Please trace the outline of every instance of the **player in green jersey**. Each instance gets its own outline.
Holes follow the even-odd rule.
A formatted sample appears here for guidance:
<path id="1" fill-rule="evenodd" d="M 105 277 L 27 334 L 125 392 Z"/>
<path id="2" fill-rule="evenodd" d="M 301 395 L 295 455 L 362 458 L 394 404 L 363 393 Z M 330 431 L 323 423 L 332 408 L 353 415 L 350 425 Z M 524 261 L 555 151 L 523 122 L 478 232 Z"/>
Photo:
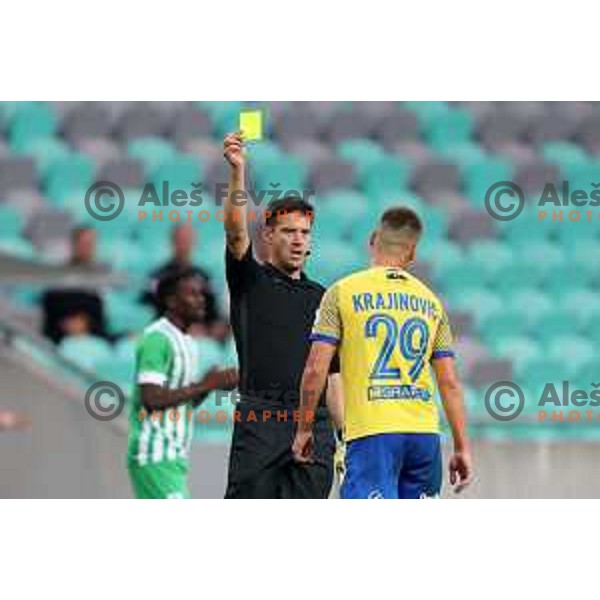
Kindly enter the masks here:
<path id="1" fill-rule="evenodd" d="M 197 348 L 192 337 L 187 332 L 189 327 L 202 318 L 204 309 L 203 283 L 194 270 L 184 269 L 167 274 L 158 284 L 157 295 L 163 316 L 145 329 L 136 349 L 135 390 L 131 408 L 128 450 L 128 468 L 136 498 L 189 498 L 187 479 L 189 464 L 189 455 L 194 423 L 193 409 L 213 390 L 231 390 L 237 385 L 237 369 L 211 370 L 201 381 L 197 382 Z"/>

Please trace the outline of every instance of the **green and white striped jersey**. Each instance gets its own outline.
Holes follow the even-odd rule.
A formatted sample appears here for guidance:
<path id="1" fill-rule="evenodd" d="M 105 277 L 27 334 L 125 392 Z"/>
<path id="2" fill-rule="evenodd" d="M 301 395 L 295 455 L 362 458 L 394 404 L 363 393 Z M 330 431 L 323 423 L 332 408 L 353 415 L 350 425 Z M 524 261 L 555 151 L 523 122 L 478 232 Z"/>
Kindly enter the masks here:
<path id="1" fill-rule="evenodd" d="M 165 386 L 169 389 L 175 389 L 187 386 L 197 381 L 198 356 L 196 343 L 192 337 L 184 333 L 164 316 L 148 326 L 139 341 L 136 349 L 135 388 L 130 414 L 128 453 L 128 461 L 141 466 L 175 460 L 188 460 L 193 430 L 194 417 L 189 413 L 194 409 L 189 403 L 183 403 L 173 408 L 163 411 L 162 418 L 158 418 L 158 413 L 153 417 L 153 412 L 143 417 L 144 408 L 140 399 L 140 384 L 153 384 Z"/>

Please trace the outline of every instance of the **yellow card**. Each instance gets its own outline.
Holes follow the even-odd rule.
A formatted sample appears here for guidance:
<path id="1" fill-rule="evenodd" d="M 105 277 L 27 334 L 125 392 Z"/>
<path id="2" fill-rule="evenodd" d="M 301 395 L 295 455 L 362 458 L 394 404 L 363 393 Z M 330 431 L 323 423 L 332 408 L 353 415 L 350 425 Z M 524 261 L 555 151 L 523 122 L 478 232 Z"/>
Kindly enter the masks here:
<path id="1" fill-rule="evenodd" d="M 241 111 L 239 119 L 239 128 L 243 135 L 245 141 L 257 141 L 263 139 L 263 113 L 259 110 L 250 110 L 246 111 Z"/>

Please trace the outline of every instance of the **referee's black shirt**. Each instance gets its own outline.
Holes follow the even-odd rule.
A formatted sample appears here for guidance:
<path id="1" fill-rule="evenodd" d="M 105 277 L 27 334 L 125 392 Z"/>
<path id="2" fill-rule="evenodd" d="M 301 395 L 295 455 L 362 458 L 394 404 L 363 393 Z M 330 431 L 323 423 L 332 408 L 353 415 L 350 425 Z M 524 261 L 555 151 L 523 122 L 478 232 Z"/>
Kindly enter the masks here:
<path id="1" fill-rule="evenodd" d="M 320 301 L 325 289 L 319 284 L 310 280 L 302 273 L 299 279 L 291 278 L 268 263 L 260 264 L 254 259 L 251 244 L 243 257 L 237 260 L 227 248 L 226 253 L 226 276 L 230 292 L 231 320 L 240 366 L 240 394 L 243 401 L 254 400 L 281 403 L 288 406 L 298 406 L 301 378 L 310 347 L 309 337 Z M 339 371 L 337 360 L 333 361 L 331 372 Z"/>

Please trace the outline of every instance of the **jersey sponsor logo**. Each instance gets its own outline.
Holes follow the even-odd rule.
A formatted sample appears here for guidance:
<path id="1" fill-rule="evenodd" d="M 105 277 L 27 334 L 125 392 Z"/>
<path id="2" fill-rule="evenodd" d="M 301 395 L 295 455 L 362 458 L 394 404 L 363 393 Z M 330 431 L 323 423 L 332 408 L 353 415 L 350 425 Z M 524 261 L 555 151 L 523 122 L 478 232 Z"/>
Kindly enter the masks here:
<path id="1" fill-rule="evenodd" d="M 431 399 L 431 394 L 429 390 L 408 384 L 400 384 L 396 385 L 373 385 L 368 388 L 368 401 L 391 400 L 420 400 L 426 402 Z"/>

